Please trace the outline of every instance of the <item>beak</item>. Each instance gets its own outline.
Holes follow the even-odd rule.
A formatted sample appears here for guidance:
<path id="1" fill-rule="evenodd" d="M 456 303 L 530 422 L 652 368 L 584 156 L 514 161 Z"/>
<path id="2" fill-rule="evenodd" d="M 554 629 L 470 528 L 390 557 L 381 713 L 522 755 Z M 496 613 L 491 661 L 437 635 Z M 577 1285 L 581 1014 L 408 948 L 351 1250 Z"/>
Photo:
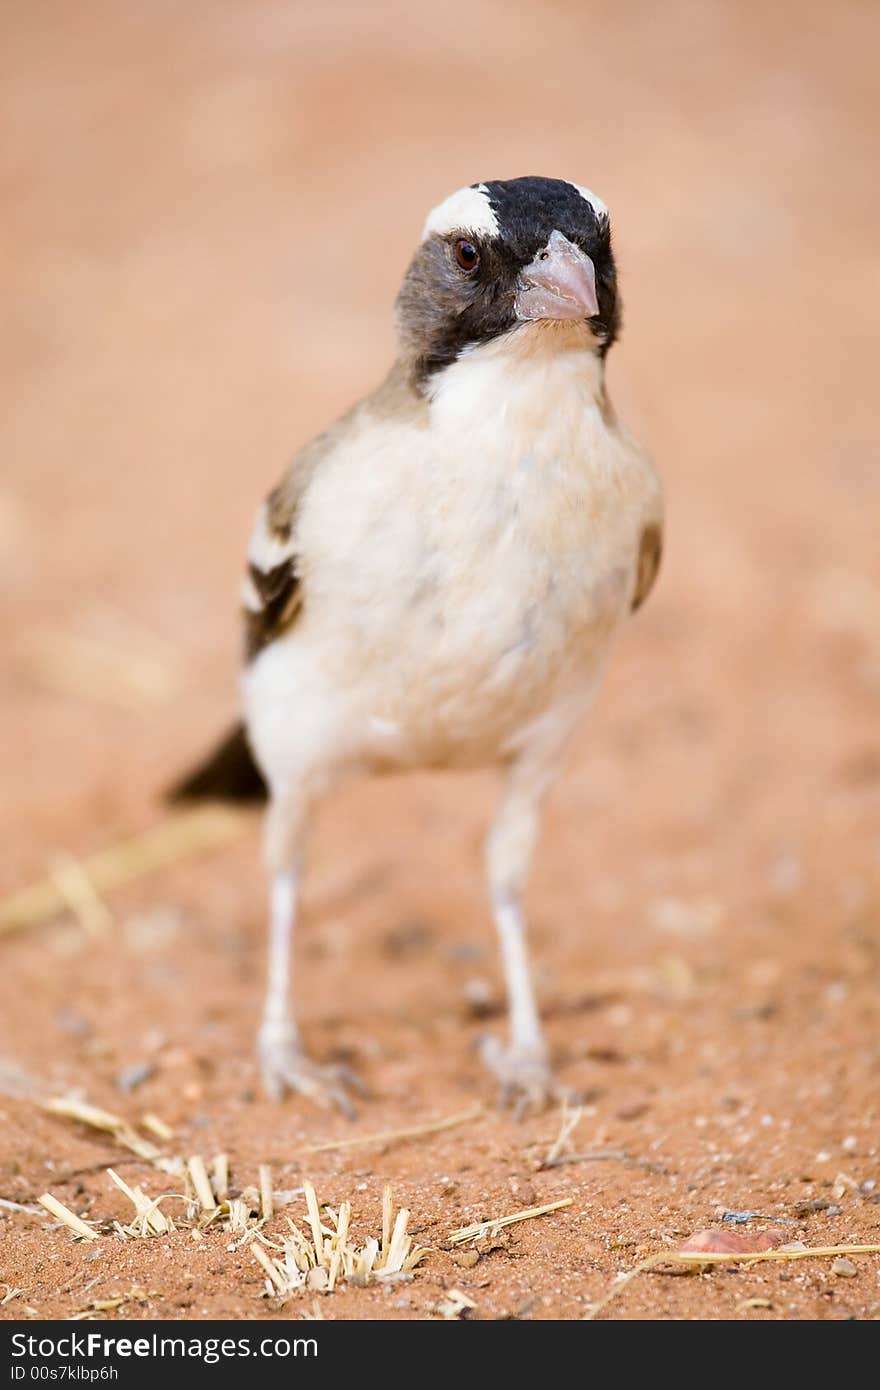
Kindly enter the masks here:
<path id="1" fill-rule="evenodd" d="M 554 230 L 547 243 L 530 264 L 521 271 L 515 301 L 517 317 L 521 320 L 573 320 L 594 318 L 599 312 L 594 266 L 590 258 L 558 230 Z"/>

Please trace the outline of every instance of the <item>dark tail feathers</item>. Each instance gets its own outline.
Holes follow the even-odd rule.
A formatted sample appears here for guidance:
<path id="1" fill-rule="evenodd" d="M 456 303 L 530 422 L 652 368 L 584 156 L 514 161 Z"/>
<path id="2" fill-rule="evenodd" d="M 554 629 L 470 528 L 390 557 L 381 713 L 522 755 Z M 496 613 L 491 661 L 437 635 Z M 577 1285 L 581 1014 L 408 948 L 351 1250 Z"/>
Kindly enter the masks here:
<path id="1" fill-rule="evenodd" d="M 221 800 L 245 802 L 263 802 L 267 796 L 267 787 L 250 750 L 243 725 L 239 724 L 230 731 L 206 759 L 201 762 L 167 790 L 166 799 L 171 802 L 184 802 L 204 800 Z"/>

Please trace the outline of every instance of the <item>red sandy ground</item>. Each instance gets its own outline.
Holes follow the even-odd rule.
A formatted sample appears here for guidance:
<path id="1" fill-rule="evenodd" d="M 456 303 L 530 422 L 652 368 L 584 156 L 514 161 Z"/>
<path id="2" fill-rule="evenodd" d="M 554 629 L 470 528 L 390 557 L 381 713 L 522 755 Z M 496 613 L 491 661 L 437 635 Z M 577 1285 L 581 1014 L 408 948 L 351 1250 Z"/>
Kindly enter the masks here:
<path id="1" fill-rule="evenodd" d="M 410 1285 L 343 1290 L 321 1302 L 325 1317 L 423 1318 L 455 1286 L 487 1317 L 580 1318 L 643 1255 L 675 1244 L 731 1207 L 791 1218 L 808 1199 L 833 1203 L 790 1228 L 809 1244 L 880 1241 L 880 919 L 880 789 L 876 407 L 878 193 L 871 169 L 880 11 L 866 5 L 529 4 L 476 0 L 466 10 L 405 5 L 89 3 L 63 8 L 36 1 L 6 14 L 2 234 L 4 463 L 0 494 L 3 677 L 2 888 L 40 877 L 53 850 L 85 854 L 157 819 L 156 789 L 228 719 L 234 705 L 235 593 L 250 513 L 295 447 L 377 379 L 391 355 L 390 303 L 427 206 L 464 181 L 529 172 L 563 173 L 602 190 L 615 214 L 628 324 L 609 373 L 616 403 L 654 451 L 668 484 L 668 551 L 658 591 L 627 633 L 550 809 L 530 899 L 537 978 L 561 1078 L 590 1096 L 574 1146 L 619 1150 L 652 1168 L 610 1160 L 535 1171 L 560 1122 L 557 1112 L 517 1122 L 497 1113 L 433 1137 L 306 1156 L 307 1144 L 420 1123 L 492 1098 L 473 1045 L 500 1018 L 474 1019 L 468 1000 L 478 979 L 498 1008 L 499 970 L 483 896 L 478 848 L 495 791 L 490 779 L 416 779 L 353 787 L 325 810 L 312 847 L 297 985 L 306 1040 L 317 1057 L 349 1059 L 373 1092 L 353 1125 L 297 1099 L 276 1108 L 256 1094 L 252 1041 L 263 977 L 263 895 L 256 826 L 225 852 L 142 880 L 108 899 L 115 924 L 93 940 L 69 917 L 3 940 L 2 1063 L 55 1092 L 70 1088 L 133 1119 L 152 1109 L 174 1128 L 177 1153 L 227 1151 L 238 1183 L 270 1161 L 278 1188 L 312 1177 L 325 1201 L 353 1200 L 360 1232 L 374 1230 L 386 1180 L 432 1254 Z M 309 1301 L 265 1302 L 260 1268 L 223 1235 L 83 1246 L 42 1218 L 0 1209 L 0 1279 L 25 1290 L 1 1315 L 67 1317 L 90 1302 L 145 1290 L 120 1316 L 296 1318 Z M 604 1314 L 616 1318 L 865 1318 L 880 1312 L 880 1257 L 865 1256 L 847 1279 L 822 1260 L 676 1278 L 640 1274 Z M 128 1210 L 103 1171 L 108 1162 L 155 1194 L 166 1181 L 112 1143 L 11 1096 L 0 1098 L 0 1196 L 28 1206 L 45 1189 L 97 1220 Z M 47 672 L 38 655 L 60 629 L 124 653 L 161 647 L 166 697 L 97 700 Z M 459 1224 L 569 1195 L 567 1210 L 513 1228 L 508 1245 L 463 1268 L 442 1244 Z M 119 1070 L 146 1061 L 156 1070 L 133 1095 L 117 1090 Z"/>

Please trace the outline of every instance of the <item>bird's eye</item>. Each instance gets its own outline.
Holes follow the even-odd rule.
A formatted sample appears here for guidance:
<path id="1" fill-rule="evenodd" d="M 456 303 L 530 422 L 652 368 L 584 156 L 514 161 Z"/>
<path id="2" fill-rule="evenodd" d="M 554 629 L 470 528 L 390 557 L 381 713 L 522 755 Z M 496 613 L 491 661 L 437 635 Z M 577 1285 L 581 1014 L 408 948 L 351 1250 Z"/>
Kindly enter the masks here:
<path id="1" fill-rule="evenodd" d="M 480 254 L 476 246 L 470 240 L 462 239 L 455 244 L 455 257 L 458 268 L 467 273 L 473 272 L 480 263 Z"/>

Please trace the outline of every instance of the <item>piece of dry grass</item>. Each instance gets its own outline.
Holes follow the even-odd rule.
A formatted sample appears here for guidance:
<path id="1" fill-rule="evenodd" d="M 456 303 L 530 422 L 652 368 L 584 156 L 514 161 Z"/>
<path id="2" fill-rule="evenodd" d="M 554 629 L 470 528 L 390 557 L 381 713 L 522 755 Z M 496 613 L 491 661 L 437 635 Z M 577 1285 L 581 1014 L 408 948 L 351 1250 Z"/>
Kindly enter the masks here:
<path id="1" fill-rule="evenodd" d="M 109 1312 L 114 1311 L 130 1303 L 144 1303 L 156 1294 L 148 1293 L 137 1287 L 133 1287 L 129 1292 L 109 1298 L 92 1300 L 77 1312 L 71 1315 L 69 1319 L 73 1321 L 91 1320 L 103 1317 Z"/>
<path id="2" fill-rule="evenodd" d="M 275 1203 L 294 1195 L 258 1189 L 252 1186 L 246 1188 L 237 1196 L 231 1196 L 224 1187 L 222 1196 L 217 1187 L 217 1174 L 227 1183 L 228 1167 L 225 1154 L 216 1156 L 212 1164 L 213 1183 L 202 1157 L 194 1154 L 180 1167 L 188 1188 L 186 1192 L 165 1192 L 152 1199 L 138 1186 L 130 1186 L 111 1169 L 106 1170 L 117 1188 L 127 1196 L 134 1206 L 134 1218 L 128 1223 L 114 1222 L 116 1233 L 127 1239 L 147 1239 L 181 1230 L 188 1231 L 191 1239 L 199 1242 L 208 1228 L 219 1228 L 237 1239 L 227 1249 L 232 1250 L 252 1241 L 266 1223 L 264 1205 L 270 1196 L 274 1212 Z M 183 1204 L 183 1212 L 173 1218 L 159 1208 L 168 1200 Z M 260 1176 L 271 1185 L 271 1172 L 266 1164 Z"/>
<path id="3" fill-rule="evenodd" d="M 66 1226 L 78 1237 L 88 1240 L 99 1240 L 99 1235 L 79 1217 L 50 1193 L 45 1192 L 38 1199 L 39 1203 L 60 1222 Z"/>
<path id="4" fill-rule="evenodd" d="M 157 704 L 165 703 L 176 694 L 180 686 L 179 672 L 172 661 L 165 659 L 155 650 L 145 650 L 141 642 L 110 642 L 68 630 L 37 628 L 30 632 L 22 650 L 21 662 L 28 675 L 35 683 L 70 695 L 120 707 L 138 714 L 150 714 Z"/>
<path id="5" fill-rule="evenodd" d="M 263 1219 L 267 1221 L 271 1219 L 274 1213 L 274 1206 L 271 1169 L 268 1164 L 259 1165 L 259 1173 L 261 1200 L 261 1212 Z"/>
<path id="6" fill-rule="evenodd" d="M 221 1203 L 216 1214 L 219 1219 L 225 1219 L 229 1233 L 240 1238 L 237 1242 L 238 1246 L 249 1243 L 257 1233 L 263 1223 L 261 1219 L 257 1220 L 257 1206 L 255 1201 L 243 1195 L 236 1198 L 230 1198 Z M 248 1189 L 248 1193 L 253 1193 L 255 1189 Z"/>
<path id="7" fill-rule="evenodd" d="M 584 1106 L 579 1106 L 571 1109 L 566 1101 L 563 1105 L 559 1132 L 539 1166 L 539 1170 L 543 1168 L 554 1166 L 560 1155 L 570 1147 L 569 1141 L 584 1114 Z"/>
<path id="8" fill-rule="evenodd" d="M 416 1138 L 450 1129 L 485 1116 L 487 1112 L 484 1106 L 480 1105 L 439 1120 L 412 1127 L 376 1132 L 324 1142 L 304 1148 L 299 1152 L 306 1153 L 318 1153 L 354 1147 L 364 1144 L 393 1142 Z"/>
<path id="9" fill-rule="evenodd" d="M 151 1235 L 164 1235 L 175 1229 L 174 1220 L 165 1216 L 160 1209 L 160 1203 L 168 1197 L 177 1194 L 164 1194 L 154 1199 L 149 1199 L 139 1186 L 131 1187 L 111 1168 L 107 1168 L 107 1172 L 113 1182 L 133 1203 L 136 1215 L 134 1221 L 123 1226 L 116 1222 L 118 1231 L 127 1236 L 145 1238 Z"/>
<path id="10" fill-rule="evenodd" d="M 141 1126 L 156 1137 L 164 1142 L 170 1142 L 174 1137 L 174 1132 L 168 1125 L 151 1111 L 142 1115 L 140 1120 Z"/>
<path id="11" fill-rule="evenodd" d="M 249 1243 L 267 1278 L 267 1292 L 283 1298 L 300 1289 L 329 1293 L 342 1281 L 364 1284 L 408 1277 L 428 1251 L 414 1245 L 408 1231 L 409 1213 L 406 1208 L 394 1213 L 390 1186 L 383 1190 L 381 1236 L 359 1245 L 350 1236 L 351 1203 L 343 1202 L 338 1212 L 320 1208 L 313 1185 L 306 1182 L 301 1190 L 306 1202 L 305 1231 L 288 1219 L 289 1233 L 280 1240 L 268 1238 L 263 1229 L 275 1211 L 276 1203 L 295 1194 L 273 1192 L 270 1165 L 259 1165 L 260 1188 L 248 1187 L 237 1197 L 216 1190 L 229 1179 L 226 1155 L 217 1155 L 211 1167 L 217 1186 L 213 1186 L 203 1159 L 194 1154 L 182 1169 L 187 1181 L 187 1192 L 164 1192 L 152 1198 L 140 1186 L 126 1182 L 113 1168 L 106 1169 L 110 1179 L 133 1205 L 131 1220 L 103 1224 L 104 1233 L 112 1230 L 124 1240 L 164 1238 L 184 1229 L 193 1240 L 202 1241 L 206 1229 L 218 1226 L 236 1240 L 226 1248 L 231 1251 Z M 79 1238 L 95 1241 L 101 1236 L 48 1192 L 38 1201 Z M 87 1106 L 88 1119 L 98 1128 L 108 1129 L 115 1117 Z M 161 1207 L 172 1200 L 182 1204 L 182 1214 L 173 1217 Z M 96 1315 L 98 1305 L 90 1304 L 77 1316 L 86 1317 Z M 83 1118 L 78 1104 L 74 1111 L 76 1118 Z"/>
<path id="12" fill-rule="evenodd" d="M 241 833 L 247 822 L 240 812 L 223 807 L 210 805 L 178 813 L 141 832 L 82 859 L 81 868 L 96 894 L 106 893 L 157 870 L 221 847 Z M 57 882 L 51 876 L 0 900 L 0 935 L 46 922 L 65 910 L 67 902 Z"/>
<path id="13" fill-rule="evenodd" d="M 88 936 L 96 938 L 113 927 L 113 915 L 96 890 L 83 864 L 68 851 L 58 850 L 50 857 L 48 868 L 50 877 L 57 887 L 66 905 Z"/>
<path id="14" fill-rule="evenodd" d="M 200 1206 L 203 1211 L 208 1212 L 214 1211 L 218 1205 L 211 1185 L 203 1158 L 199 1154 L 189 1158 L 186 1165 L 187 1174 Z"/>
<path id="15" fill-rule="evenodd" d="M 112 1113 L 70 1097 L 53 1097 L 40 1102 L 41 1107 L 49 1113 L 77 1121 L 89 1127 L 109 1134 L 122 1146 L 149 1162 L 155 1162 L 163 1157 L 162 1152 L 152 1142 L 141 1137 L 125 1119 Z"/>
<path id="16" fill-rule="evenodd" d="M 252 1252 L 254 1256 L 262 1266 L 272 1287 L 272 1292 L 281 1293 L 286 1290 L 286 1279 L 269 1255 L 265 1247 L 258 1242 L 254 1242 L 252 1246 Z"/>
<path id="17" fill-rule="evenodd" d="M 362 1285 L 408 1277 L 428 1252 L 426 1248 L 415 1246 L 407 1232 L 409 1211 L 404 1207 L 394 1216 L 390 1186 L 383 1190 L 381 1239 L 371 1238 L 360 1246 L 350 1236 L 351 1203 L 345 1200 L 337 1212 L 327 1207 L 322 1214 L 313 1184 L 307 1182 L 303 1185 L 306 1204 L 305 1225 L 309 1234 L 288 1218 L 289 1234 L 280 1242 L 269 1239 L 263 1232 L 252 1246 L 253 1253 L 266 1274 L 267 1295 L 285 1297 L 302 1290 L 330 1293 L 343 1280 Z"/>
<path id="18" fill-rule="evenodd" d="M 631 1158 L 624 1150 L 611 1148 L 574 1152 L 570 1142 L 574 1131 L 584 1114 L 586 1107 L 578 1107 L 571 1110 L 566 1102 L 563 1107 L 560 1128 L 546 1155 L 536 1165 L 538 1171 L 584 1162 L 619 1161 L 629 1166 L 657 1173 L 664 1174 L 668 1171 L 665 1164 L 654 1161 Z"/>
<path id="19" fill-rule="evenodd" d="M 11 1302 L 18 1297 L 22 1296 L 26 1293 L 25 1289 L 15 1287 L 5 1282 L 0 1282 L 0 1287 L 6 1291 L 0 1302 L 0 1307 L 4 1306 Z"/>
<path id="20" fill-rule="evenodd" d="M 255 1188 L 249 1188 L 239 1197 L 216 1198 L 209 1181 L 203 1159 L 197 1155 L 188 1159 L 183 1171 L 187 1181 L 188 1192 L 165 1192 L 152 1199 L 138 1186 L 130 1186 L 112 1169 L 107 1169 L 108 1174 L 118 1189 L 128 1197 L 134 1207 L 134 1217 L 130 1222 L 113 1222 L 116 1233 L 126 1239 L 148 1239 L 182 1230 L 188 1231 L 191 1238 L 199 1242 L 208 1227 L 219 1227 L 238 1239 L 238 1246 L 253 1238 L 265 1223 L 260 1214 L 260 1197 Z M 175 1201 L 183 1204 L 183 1212 L 174 1218 L 161 1210 L 161 1203 Z"/>
<path id="21" fill-rule="evenodd" d="M 480 1238 L 487 1235 L 495 1235 L 504 1227 L 523 1221 L 536 1218 L 567 1207 L 573 1203 L 573 1197 L 567 1197 L 544 1205 L 523 1209 L 508 1215 L 474 1224 L 451 1232 L 447 1238 L 449 1243 L 453 1245 Z"/>
<path id="22" fill-rule="evenodd" d="M 210 1172 L 211 1184 L 219 1202 L 225 1201 L 228 1195 L 229 1181 L 228 1156 L 224 1153 L 217 1153 L 212 1160 Z"/>
<path id="23" fill-rule="evenodd" d="M 648 1272 L 663 1265 L 683 1266 L 694 1270 L 706 1265 L 735 1263 L 747 1266 L 764 1262 L 783 1262 L 814 1258 L 832 1258 L 862 1254 L 880 1254 L 880 1244 L 863 1244 L 820 1247 L 794 1247 L 753 1252 L 688 1252 L 677 1250 L 655 1252 L 641 1261 L 625 1274 L 597 1304 L 585 1315 L 584 1320 L 593 1320 L 615 1299 L 638 1274 Z"/>

